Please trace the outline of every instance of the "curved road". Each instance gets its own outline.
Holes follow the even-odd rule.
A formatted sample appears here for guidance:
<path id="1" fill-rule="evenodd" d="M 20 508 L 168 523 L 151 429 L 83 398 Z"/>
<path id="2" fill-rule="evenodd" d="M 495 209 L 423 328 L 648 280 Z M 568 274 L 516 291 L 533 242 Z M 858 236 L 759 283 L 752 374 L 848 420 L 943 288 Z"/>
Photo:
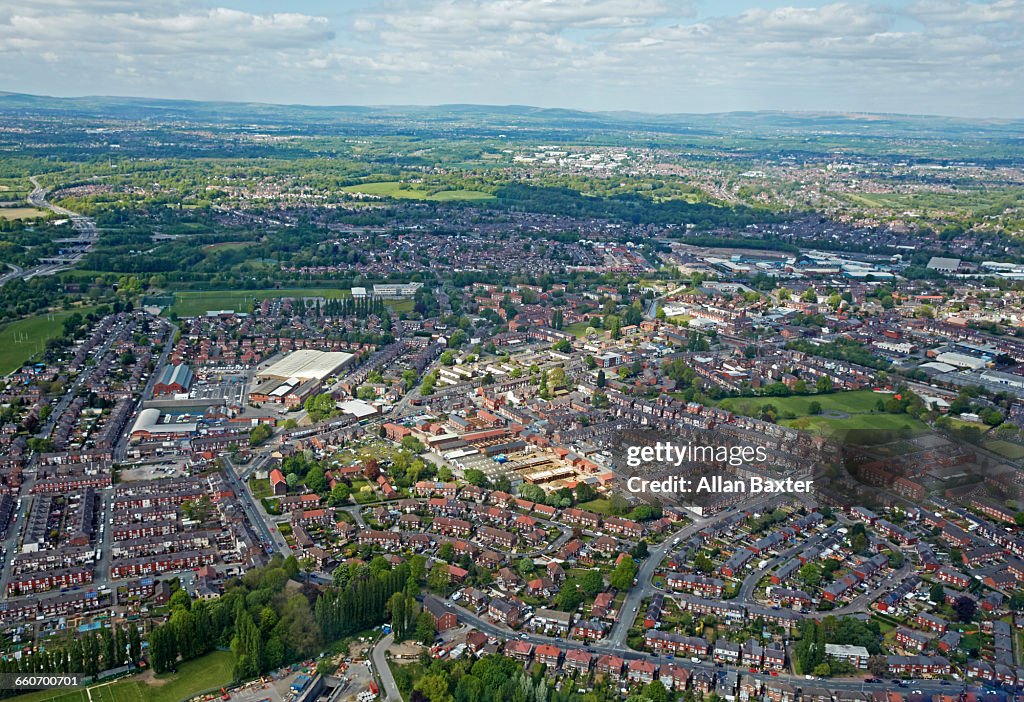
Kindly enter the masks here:
<path id="1" fill-rule="evenodd" d="M 563 649 L 583 649 L 596 655 L 615 655 L 627 660 L 642 659 L 647 660 L 659 666 L 669 663 L 679 665 L 692 672 L 706 672 L 712 674 L 723 669 L 708 661 L 696 663 L 686 658 L 671 658 L 633 650 L 621 645 L 612 644 L 608 639 L 601 643 L 589 644 L 573 640 L 564 640 L 531 633 L 521 634 L 483 619 L 463 608 L 433 595 L 428 595 L 424 598 L 440 603 L 455 614 L 460 621 L 467 623 L 493 637 L 509 640 L 517 638 L 528 641 L 534 645 L 547 644 Z M 780 673 L 775 676 L 765 673 L 751 673 L 744 669 L 730 668 L 745 677 L 751 677 L 762 682 L 783 681 L 800 688 L 810 684 L 825 687 L 831 691 L 848 691 L 869 692 L 891 689 L 893 685 L 871 684 L 859 679 L 854 680 L 840 678 L 809 681 L 804 677 Z M 911 689 L 933 694 L 937 693 L 950 694 L 957 693 L 963 689 L 963 684 L 943 684 L 936 680 L 917 680 Z"/>

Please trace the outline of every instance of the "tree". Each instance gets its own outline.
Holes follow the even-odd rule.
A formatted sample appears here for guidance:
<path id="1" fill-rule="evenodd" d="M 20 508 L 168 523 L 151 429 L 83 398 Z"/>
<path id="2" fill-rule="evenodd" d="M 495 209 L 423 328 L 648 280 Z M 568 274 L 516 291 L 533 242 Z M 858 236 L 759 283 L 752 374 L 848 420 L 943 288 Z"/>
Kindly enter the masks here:
<path id="1" fill-rule="evenodd" d="M 882 677 L 888 675 L 888 663 L 885 656 L 881 655 L 876 655 L 868 658 L 867 666 L 869 673 L 877 677 Z"/>
<path id="2" fill-rule="evenodd" d="M 636 576 L 638 569 L 636 562 L 631 558 L 625 558 L 615 569 L 612 573 L 609 579 L 610 585 L 616 589 L 624 591 L 628 589 L 633 585 L 633 581 Z"/>
<path id="3" fill-rule="evenodd" d="M 249 433 L 249 444 L 254 447 L 260 445 L 268 440 L 272 435 L 273 431 L 269 425 L 261 423 L 251 429 Z"/>
<path id="4" fill-rule="evenodd" d="M 937 582 L 932 585 L 929 590 L 929 599 L 933 602 L 939 604 L 943 603 L 945 600 L 945 589 L 943 585 Z"/>
<path id="5" fill-rule="evenodd" d="M 831 377 L 822 375 L 816 380 L 816 391 L 819 393 L 830 393 L 833 389 L 833 382 Z"/>
<path id="6" fill-rule="evenodd" d="M 444 563 L 438 562 L 432 567 L 428 576 L 428 587 L 435 592 L 443 593 L 448 589 L 450 582 L 450 575 L 448 570 L 448 566 Z"/>
<path id="7" fill-rule="evenodd" d="M 820 402 L 814 400 L 809 403 L 807 411 L 809 415 L 820 415 L 822 412 L 822 406 Z"/>
<path id="8" fill-rule="evenodd" d="M 323 469 L 318 465 L 314 465 L 309 471 L 306 476 L 306 484 L 309 489 L 318 494 L 325 492 L 327 488 L 327 481 Z"/>
<path id="9" fill-rule="evenodd" d="M 429 613 L 422 611 L 417 618 L 416 627 L 416 637 L 422 645 L 427 645 L 432 644 L 436 635 L 436 631 L 435 624 Z"/>
<path id="10" fill-rule="evenodd" d="M 606 375 L 603 368 L 598 370 L 596 381 L 596 386 L 599 388 L 604 388 L 607 382 L 606 379 Z"/>
<path id="11" fill-rule="evenodd" d="M 965 596 L 960 596 L 955 601 L 953 607 L 959 621 L 966 623 L 973 621 L 976 610 L 976 602 L 972 598 Z"/>
<path id="12" fill-rule="evenodd" d="M 335 485 L 331 490 L 328 502 L 330 506 L 338 506 L 347 503 L 350 497 L 351 489 L 348 485 L 339 481 Z"/>

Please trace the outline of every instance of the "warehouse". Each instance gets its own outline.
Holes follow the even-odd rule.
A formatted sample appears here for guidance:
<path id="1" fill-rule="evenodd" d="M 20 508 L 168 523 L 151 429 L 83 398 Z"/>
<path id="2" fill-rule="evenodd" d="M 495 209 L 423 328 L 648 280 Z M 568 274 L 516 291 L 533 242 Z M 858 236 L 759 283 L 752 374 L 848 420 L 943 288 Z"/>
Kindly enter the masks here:
<path id="1" fill-rule="evenodd" d="M 273 379 L 280 380 L 297 379 L 301 381 L 315 380 L 322 381 L 326 378 L 337 374 L 352 361 L 354 355 L 343 352 L 326 352 L 308 349 L 295 351 L 255 375 L 259 382 Z"/>

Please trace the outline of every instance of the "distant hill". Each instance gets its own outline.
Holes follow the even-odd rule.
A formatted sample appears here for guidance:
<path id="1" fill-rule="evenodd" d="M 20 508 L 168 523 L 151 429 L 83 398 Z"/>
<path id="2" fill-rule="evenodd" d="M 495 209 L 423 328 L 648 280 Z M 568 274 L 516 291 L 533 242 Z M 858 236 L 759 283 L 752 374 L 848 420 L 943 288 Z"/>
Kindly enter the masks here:
<path id="1" fill-rule="evenodd" d="M 23 113 L 56 116 L 62 115 L 133 121 L 151 120 L 217 123 L 239 127 L 300 126 L 304 125 L 381 127 L 397 123 L 418 123 L 435 129 L 447 125 L 466 131 L 513 132 L 520 130 L 558 131 L 583 129 L 596 131 L 688 135 L 720 135 L 762 137 L 781 134 L 879 138 L 976 139 L 1024 140 L 1024 120 L 989 120 L 891 114 L 762 111 L 707 114 L 653 114 L 625 111 L 596 112 L 517 105 L 452 104 L 432 106 L 316 106 L 239 102 L 199 101 L 103 96 L 58 98 L 0 91 L 0 114 Z"/>

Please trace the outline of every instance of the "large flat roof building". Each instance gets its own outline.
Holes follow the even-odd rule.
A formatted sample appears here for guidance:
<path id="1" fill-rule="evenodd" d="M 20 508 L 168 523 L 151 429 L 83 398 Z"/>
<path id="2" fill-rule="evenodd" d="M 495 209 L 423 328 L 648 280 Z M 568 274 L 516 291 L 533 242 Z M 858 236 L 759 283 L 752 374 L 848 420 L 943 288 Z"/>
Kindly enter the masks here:
<path id="1" fill-rule="evenodd" d="M 321 381 L 325 378 L 335 375 L 351 362 L 354 356 L 344 352 L 327 352 L 307 349 L 294 351 L 269 367 L 257 373 L 256 378 L 260 381 L 273 379 L 282 380 L 296 379 L 300 381 L 315 380 Z"/>

